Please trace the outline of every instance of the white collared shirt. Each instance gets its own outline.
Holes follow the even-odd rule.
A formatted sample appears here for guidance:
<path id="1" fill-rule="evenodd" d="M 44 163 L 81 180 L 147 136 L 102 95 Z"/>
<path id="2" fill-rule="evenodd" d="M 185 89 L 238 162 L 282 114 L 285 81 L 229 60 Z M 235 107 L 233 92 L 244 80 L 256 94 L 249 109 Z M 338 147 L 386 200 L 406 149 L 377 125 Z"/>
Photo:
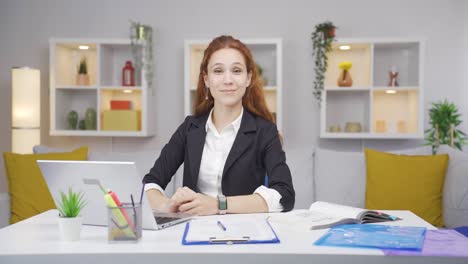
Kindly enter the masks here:
<path id="1" fill-rule="evenodd" d="M 201 193 L 214 197 L 222 193 L 221 186 L 223 170 L 228 156 L 240 127 L 244 110 L 242 109 L 240 115 L 220 132 L 216 128 L 212 120 L 213 108 L 210 113 L 205 128 L 207 132 L 202 156 L 201 161 L 199 175 L 197 185 Z M 258 194 L 263 198 L 267 204 L 269 212 L 278 212 L 283 210 L 283 207 L 280 203 L 281 196 L 278 191 L 266 187 L 262 185 L 253 192 Z M 158 184 L 152 183 L 145 184 L 145 191 L 151 189 L 156 189 L 164 193 L 162 189 Z"/>

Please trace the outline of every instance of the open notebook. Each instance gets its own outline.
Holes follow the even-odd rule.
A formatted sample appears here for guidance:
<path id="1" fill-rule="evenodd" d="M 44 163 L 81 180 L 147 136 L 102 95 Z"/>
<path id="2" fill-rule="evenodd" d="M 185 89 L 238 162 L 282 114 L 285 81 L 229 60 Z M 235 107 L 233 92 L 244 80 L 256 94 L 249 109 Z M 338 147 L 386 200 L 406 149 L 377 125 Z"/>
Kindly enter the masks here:
<path id="1" fill-rule="evenodd" d="M 356 223 L 360 224 L 382 222 L 401 220 L 401 219 L 381 212 L 359 208 L 348 206 L 325 202 L 317 201 L 312 204 L 309 209 L 311 217 L 310 229 L 314 230 L 315 229 L 329 228 L 336 225 Z"/>
<path id="2" fill-rule="evenodd" d="M 275 215 L 271 217 L 271 221 L 285 224 L 294 229 L 305 231 L 306 230 L 312 230 L 328 228 L 342 224 L 352 224 L 357 223 L 361 224 L 401 220 L 401 219 L 381 212 L 331 203 L 319 201 L 317 201 L 310 206 L 309 210 L 295 210 L 287 213 Z"/>

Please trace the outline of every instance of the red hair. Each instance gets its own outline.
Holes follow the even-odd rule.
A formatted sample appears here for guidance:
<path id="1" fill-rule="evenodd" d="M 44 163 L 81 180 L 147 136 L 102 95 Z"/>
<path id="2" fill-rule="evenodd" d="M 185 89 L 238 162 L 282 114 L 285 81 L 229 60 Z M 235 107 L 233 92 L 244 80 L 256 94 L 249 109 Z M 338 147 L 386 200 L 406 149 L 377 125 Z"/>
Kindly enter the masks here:
<path id="1" fill-rule="evenodd" d="M 205 51 L 200 67 L 200 70 L 194 107 L 194 112 L 196 116 L 205 115 L 214 107 L 214 99 L 205 87 L 204 76 L 208 74 L 208 63 L 213 53 L 221 49 L 226 49 L 228 48 L 237 50 L 242 54 L 246 63 L 247 72 L 252 74 L 251 79 L 251 84 L 247 87 L 244 95 L 242 99 L 242 104 L 247 110 L 255 115 L 272 122 L 275 123 L 274 117 L 267 107 L 263 90 L 263 82 L 260 78 L 256 65 L 251 52 L 241 41 L 230 36 L 222 35 L 212 40 Z"/>

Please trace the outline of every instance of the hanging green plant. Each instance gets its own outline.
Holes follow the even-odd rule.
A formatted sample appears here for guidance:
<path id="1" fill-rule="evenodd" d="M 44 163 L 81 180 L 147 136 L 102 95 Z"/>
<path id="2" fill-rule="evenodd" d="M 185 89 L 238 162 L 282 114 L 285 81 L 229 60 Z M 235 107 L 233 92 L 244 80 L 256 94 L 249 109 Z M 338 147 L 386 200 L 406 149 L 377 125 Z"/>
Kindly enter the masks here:
<path id="1" fill-rule="evenodd" d="M 335 31 L 337 27 L 330 21 L 326 21 L 315 26 L 315 30 L 312 34 L 313 48 L 313 56 L 315 56 L 315 66 L 314 70 L 315 72 L 314 89 L 313 93 L 315 97 L 320 103 L 322 99 L 322 94 L 324 87 L 325 74 L 328 64 L 328 60 L 327 53 L 332 49 L 331 45 L 334 40 L 335 42 Z"/>
<path id="2" fill-rule="evenodd" d="M 433 154 L 435 155 L 440 144 L 445 144 L 457 149 L 462 150 L 462 146 L 468 144 L 466 134 L 457 128 L 462 123 L 461 116 L 458 112 L 457 106 L 453 103 L 449 102 L 445 99 L 444 101 L 433 102 L 430 111 L 429 109 L 430 124 L 431 128 L 425 131 L 426 135 L 425 139 L 426 143 L 425 145 L 431 145 Z"/>
<path id="3" fill-rule="evenodd" d="M 134 59 L 135 67 L 136 71 L 143 69 L 144 73 L 144 77 L 147 84 L 152 90 L 153 72 L 153 39 L 152 37 L 153 33 L 152 26 L 144 25 L 138 22 L 130 21 L 130 37 L 132 50 L 132 54 Z M 140 53 L 140 48 L 142 49 Z"/>

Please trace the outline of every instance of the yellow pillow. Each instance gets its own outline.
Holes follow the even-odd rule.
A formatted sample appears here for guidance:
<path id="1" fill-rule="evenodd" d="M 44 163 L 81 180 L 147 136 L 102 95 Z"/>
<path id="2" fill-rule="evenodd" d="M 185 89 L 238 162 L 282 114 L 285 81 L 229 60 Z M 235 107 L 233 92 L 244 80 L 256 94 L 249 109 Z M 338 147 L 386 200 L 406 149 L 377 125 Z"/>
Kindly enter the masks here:
<path id="1" fill-rule="evenodd" d="M 442 155 L 416 156 L 398 155 L 367 149 L 365 151 L 367 172 L 366 185 L 366 208 L 370 209 L 393 210 L 409 210 L 433 225 L 438 226 L 443 226 L 442 211 L 442 191 L 449 158 L 447 154 Z"/>
<path id="2" fill-rule="evenodd" d="M 27 154 L 3 153 L 9 189 L 11 210 L 10 224 L 12 224 L 51 209 L 55 208 L 55 204 L 53 200 L 36 161 L 39 160 L 87 160 L 88 147 L 81 147 L 71 152 L 61 153 L 31 154 Z"/>

